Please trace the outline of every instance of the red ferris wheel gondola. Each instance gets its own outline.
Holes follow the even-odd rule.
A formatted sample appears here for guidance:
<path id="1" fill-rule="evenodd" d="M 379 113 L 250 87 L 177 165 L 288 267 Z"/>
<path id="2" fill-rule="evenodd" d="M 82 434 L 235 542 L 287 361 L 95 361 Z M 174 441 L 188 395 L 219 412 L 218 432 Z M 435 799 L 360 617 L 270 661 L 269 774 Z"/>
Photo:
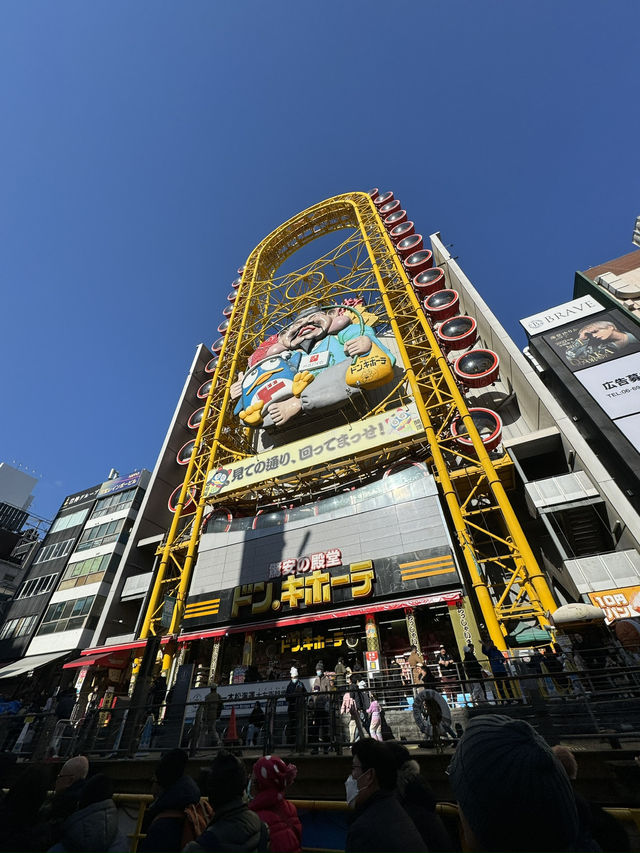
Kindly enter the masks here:
<path id="1" fill-rule="evenodd" d="M 192 439 L 187 442 L 181 447 L 176 455 L 176 460 L 179 465 L 187 465 L 193 454 L 196 444 L 195 439 Z"/>
<path id="2" fill-rule="evenodd" d="M 383 220 L 388 216 L 401 209 L 401 204 L 399 200 L 395 199 L 392 201 L 390 201 L 383 205 L 379 209 L 379 213 Z"/>
<path id="3" fill-rule="evenodd" d="M 483 388 L 493 383 L 499 378 L 499 356 L 494 352 L 487 349 L 474 349 L 460 356 L 455 360 L 453 368 L 457 378 L 466 386 L 470 388 Z"/>
<path id="4" fill-rule="evenodd" d="M 454 316 L 458 313 L 459 297 L 456 291 L 449 289 L 443 289 L 425 298 L 424 303 L 425 311 L 434 322 L 441 322 Z"/>
<path id="5" fill-rule="evenodd" d="M 181 515 L 193 514 L 197 510 L 196 495 L 196 490 L 191 486 L 187 491 L 182 509 Z M 182 488 L 182 483 L 173 490 L 168 501 L 168 507 L 172 514 L 176 512 L 177 506 Z"/>
<path id="6" fill-rule="evenodd" d="M 492 410 L 484 408 L 470 408 L 469 413 L 485 447 L 489 451 L 493 450 L 500 444 L 502 437 L 502 422 L 498 414 Z M 466 427 L 459 415 L 451 422 L 451 432 L 457 443 L 467 451 L 473 448 L 473 446 Z"/>
<path id="7" fill-rule="evenodd" d="M 187 422 L 187 426 L 191 429 L 198 429 L 203 418 L 204 414 L 204 406 L 199 409 L 194 411 L 189 418 Z"/>
<path id="8" fill-rule="evenodd" d="M 475 319 L 466 315 L 459 315 L 448 320 L 441 325 L 437 331 L 437 336 L 442 347 L 445 351 L 458 350 L 464 349 L 474 344 L 477 339 L 477 324 Z"/>
<path id="9" fill-rule="evenodd" d="M 386 229 L 389 231 L 393 228 L 407 221 L 407 214 L 406 210 L 398 210 L 384 218 L 383 223 Z"/>
<path id="10" fill-rule="evenodd" d="M 423 249 L 423 239 L 422 235 L 415 233 L 411 234 L 411 235 L 404 237 L 397 242 L 396 247 L 400 255 L 405 259 L 411 255 Z"/>
<path id="11" fill-rule="evenodd" d="M 200 399 L 206 399 L 208 396 L 214 379 L 209 379 L 200 386 L 196 392 L 196 396 Z"/>
<path id="12" fill-rule="evenodd" d="M 423 250 L 416 251 L 404 258 L 403 263 L 408 274 L 412 277 L 421 272 L 432 267 L 433 263 L 433 256 L 431 251 L 427 249 L 421 249 Z"/>
<path id="13" fill-rule="evenodd" d="M 402 239 L 415 233 L 415 227 L 413 221 L 405 220 L 396 225 L 390 230 L 389 235 L 392 241 L 397 244 Z"/>
<path id="14" fill-rule="evenodd" d="M 414 276 L 412 282 L 417 294 L 421 299 L 446 287 L 444 271 L 440 267 L 435 267 L 430 269 L 425 270 Z"/>
<path id="15" fill-rule="evenodd" d="M 394 193 L 391 191 L 387 191 L 377 196 L 374 200 L 374 204 L 378 209 L 385 204 L 394 200 Z"/>

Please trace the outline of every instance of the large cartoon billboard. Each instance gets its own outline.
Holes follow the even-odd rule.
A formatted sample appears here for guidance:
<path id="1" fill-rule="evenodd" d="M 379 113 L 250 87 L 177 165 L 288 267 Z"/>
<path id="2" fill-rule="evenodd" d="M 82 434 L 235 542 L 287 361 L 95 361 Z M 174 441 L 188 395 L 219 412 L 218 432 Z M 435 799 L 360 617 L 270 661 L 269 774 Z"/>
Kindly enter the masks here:
<path id="1" fill-rule="evenodd" d="M 365 390 L 381 387 L 393 380 L 395 358 L 378 338 L 367 320 L 371 315 L 364 314 L 352 305 L 335 305 L 312 305 L 299 312 L 282 330 L 265 340 L 249 358 L 246 368 L 231 387 L 231 395 L 236 404 L 234 412 L 247 427 L 280 430 L 302 416 L 339 409 Z"/>

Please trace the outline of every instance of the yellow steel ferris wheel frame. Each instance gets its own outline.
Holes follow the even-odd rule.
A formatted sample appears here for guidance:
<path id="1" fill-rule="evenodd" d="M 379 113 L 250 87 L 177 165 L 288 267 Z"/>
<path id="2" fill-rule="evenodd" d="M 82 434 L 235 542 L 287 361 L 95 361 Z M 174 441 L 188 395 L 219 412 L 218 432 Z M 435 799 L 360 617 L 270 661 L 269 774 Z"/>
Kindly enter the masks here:
<path id="1" fill-rule="evenodd" d="M 161 558 L 141 631 L 142 638 L 161 633 L 176 635 L 180 627 L 206 508 L 221 499 L 204 497 L 204 486 L 211 471 L 254 452 L 249 432 L 242 429 L 232 412 L 230 386 L 247 357 L 273 328 L 274 319 L 281 321 L 311 300 L 322 301 L 353 295 L 354 279 L 366 283 L 385 313 L 405 368 L 403 385 L 416 404 L 426 435 L 390 448 L 356 455 L 350 460 L 309 469 L 283 481 L 276 479 L 259 486 L 283 497 L 302 494 L 319 478 L 343 478 L 361 472 L 381 470 L 400 455 L 418 451 L 431 457 L 432 468 L 446 503 L 470 580 L 488 632 L 498 648 L 506 649 L 505 637 L 514 620 L 529 618 L 544 626 L 556 604 L 509 501 L 501 478 L 508 475 L 511 464 L 508 456 L 492 461 L 479 435 L 457 383 L 369 194 L 354 192 L 330 198 L 294 216 L 269 235 L 253 250 L 245 265 L 222 348 L 170 530 L 158 552 Z M 310 265 L 301 272 L 276 279 L 276 273 L 291 255 L 317 238 L 342 229 L 355 229 L 355 242 L 366 261 L 367 273 L 357 261 L 342 281 L 332 283 L 318 273 L 323 264 Z M 451 437 L 450 426 L 454 417 L 462 420 L 473 447 L 473 455 L 463 456 Z M 239 483 L 233 493 L 225 492 L 224 502 L 256 497 Z M 161 623 L 166 599 L 174 603 L 170 625 Z M 187 515 L 184 510 L 196 502 L 196 510 Z"/>

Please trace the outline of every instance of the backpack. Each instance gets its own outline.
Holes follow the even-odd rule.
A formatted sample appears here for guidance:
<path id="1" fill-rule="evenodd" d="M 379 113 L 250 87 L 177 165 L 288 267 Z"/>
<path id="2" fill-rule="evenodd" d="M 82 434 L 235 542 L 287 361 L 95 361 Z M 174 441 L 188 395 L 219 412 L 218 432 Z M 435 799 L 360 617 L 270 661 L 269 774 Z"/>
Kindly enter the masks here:
<path id="1" fill-rule="evenodd" d="M 160 813 L 155 817 L 153 822 L 161 818 L 182 818 L 181 851 L 189 843 L 198 839 L 206 829 L 213 816 L 213 809 L 207 800 L 200 800 L 198 803 L 187 805 L 183 811 L 177 810 L 167 810 Z"/>

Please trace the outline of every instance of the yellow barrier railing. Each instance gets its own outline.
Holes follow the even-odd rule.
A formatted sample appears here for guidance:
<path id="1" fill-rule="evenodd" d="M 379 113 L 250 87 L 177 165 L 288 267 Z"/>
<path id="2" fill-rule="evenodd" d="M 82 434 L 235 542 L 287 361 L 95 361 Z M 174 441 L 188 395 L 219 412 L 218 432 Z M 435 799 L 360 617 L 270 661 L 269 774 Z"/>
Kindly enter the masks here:
<path id="1" fill-rule="evenodd" d="M 131 793 L 115 793 L 113 799 L 117 806 L 136 805 L 138 810 L 134 832 L 127 835 L 130 840 L 130 853 L 136 853 L 138 842 L 145 836 L 141 831 L 146 808 L 154 799 L 152 795 Z M 298 809 L 323 812 L 345 812 L 350 810 L 346 802 L 341 800 L 326 800 L 293 799 L 289 801 Z M 636 830 L 640 833 L 640 808 L 609 807 L 603 810 L 620 822 L 633 824 Z M 450 820 L 458 818 L 458 807 L 456 803 L 446 802 L 438 802 L 435 809 L 439 815 Z M 319 853 L 320 849 L 326 853 L 334 853 L 326 848 L 319 848 L 303 847 L 304 853 Z"/>

